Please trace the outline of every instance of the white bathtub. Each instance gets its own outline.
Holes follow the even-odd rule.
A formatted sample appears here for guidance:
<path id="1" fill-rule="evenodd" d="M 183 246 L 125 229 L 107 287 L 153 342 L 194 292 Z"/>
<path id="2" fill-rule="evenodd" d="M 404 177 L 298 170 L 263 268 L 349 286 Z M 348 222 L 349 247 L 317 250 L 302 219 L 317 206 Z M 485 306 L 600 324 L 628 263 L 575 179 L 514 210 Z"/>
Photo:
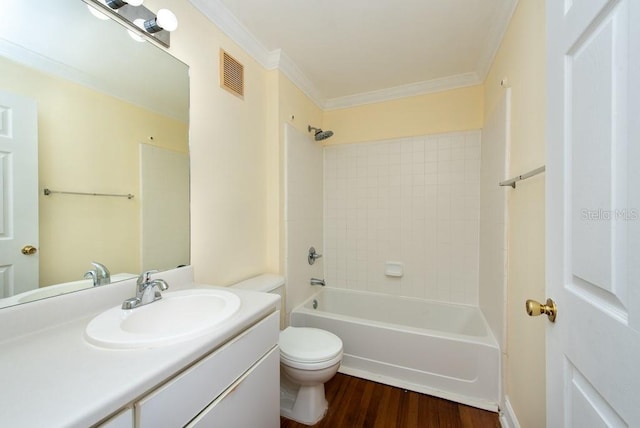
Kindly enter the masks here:
<path id="1" fill-rule="evenodd" d="M 450 304 L 326 287 L 291 312 L 291 325 L 301 327 L 315 327 L 330 331 L 339 336 L 344 344 L 344 355 L 340 372 L 406 389 L 436 396 L 488 410 L 498 411 L 500 360 L 499 348 L 481 312 L 475 307 Z"/>

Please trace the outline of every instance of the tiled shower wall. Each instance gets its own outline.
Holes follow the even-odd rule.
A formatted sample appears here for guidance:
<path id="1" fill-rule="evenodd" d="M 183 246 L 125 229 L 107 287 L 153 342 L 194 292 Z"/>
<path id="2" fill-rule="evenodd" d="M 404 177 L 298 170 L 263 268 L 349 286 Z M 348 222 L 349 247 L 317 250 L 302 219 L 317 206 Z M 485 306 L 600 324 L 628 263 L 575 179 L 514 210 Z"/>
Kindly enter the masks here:
<path id="1" fill-rule="evenodd" d="M 324 247 L 325 278 L 329 286 L 474 305 L 478 305 L 478 263 L 481 131 L 468 131 L 357 144 L 324 147 Z M 403 266 L 403 277 L 385 276 L 385 262 L 400 262 Z"/>

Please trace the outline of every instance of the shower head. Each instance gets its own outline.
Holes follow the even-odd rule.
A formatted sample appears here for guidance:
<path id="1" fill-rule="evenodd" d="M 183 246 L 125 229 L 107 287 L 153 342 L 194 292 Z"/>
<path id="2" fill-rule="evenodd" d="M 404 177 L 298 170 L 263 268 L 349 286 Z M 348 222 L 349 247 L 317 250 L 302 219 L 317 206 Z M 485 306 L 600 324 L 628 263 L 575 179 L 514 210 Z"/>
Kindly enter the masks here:
<path id="1" fill-rule="evenodd" d="M 308 132 L 312 132 L 313 129 L 315 141 L 321 141 L 329 138 L 333 135 L 333 131 L 328 130 L 326 131 L 321 130 L 323 129 L 311 127 L 309 124 L 308 128 Z"/>

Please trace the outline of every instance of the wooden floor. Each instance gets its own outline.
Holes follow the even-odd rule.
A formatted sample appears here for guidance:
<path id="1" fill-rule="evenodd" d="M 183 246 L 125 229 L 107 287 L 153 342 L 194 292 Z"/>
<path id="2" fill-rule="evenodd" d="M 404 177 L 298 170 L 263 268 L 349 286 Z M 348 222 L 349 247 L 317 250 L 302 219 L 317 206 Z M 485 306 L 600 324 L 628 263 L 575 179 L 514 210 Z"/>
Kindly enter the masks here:
<path id="1" fill-rule="evenodd" d="M 325 384 L 325 392 L 329 405 L 328 413 L 319 423 L 313 426 L 317 428 L 456 428 L 499 428 L 500 424 L 496 413 L 478 409 L 446 400 L 385 385 L 338 373 L 335 377 Z M 308 426 L 281 417 L 281 428 L 304 428 Z"/>

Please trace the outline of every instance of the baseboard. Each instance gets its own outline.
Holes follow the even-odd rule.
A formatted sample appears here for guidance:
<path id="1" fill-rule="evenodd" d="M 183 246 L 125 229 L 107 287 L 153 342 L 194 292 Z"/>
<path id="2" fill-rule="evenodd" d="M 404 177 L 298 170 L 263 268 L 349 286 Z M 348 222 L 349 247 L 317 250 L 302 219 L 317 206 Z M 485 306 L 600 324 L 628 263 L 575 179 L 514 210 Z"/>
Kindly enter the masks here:
<path id="1" fill-rule="evenodd" d="M 513 409 L 510 403 L 508 395 L 505 399 L 505 404 L 504 408 L 500 413 L 500 423 L 503 428 L 520 428 L 520 425 Z"/>

